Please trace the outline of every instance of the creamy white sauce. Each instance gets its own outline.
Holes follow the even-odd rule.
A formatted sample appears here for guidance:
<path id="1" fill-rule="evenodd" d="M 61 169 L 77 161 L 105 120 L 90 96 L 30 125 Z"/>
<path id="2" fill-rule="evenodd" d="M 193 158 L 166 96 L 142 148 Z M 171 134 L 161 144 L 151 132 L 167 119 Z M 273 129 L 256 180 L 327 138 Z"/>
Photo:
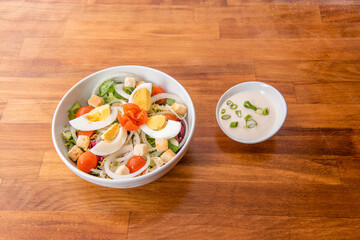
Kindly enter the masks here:
<path id="1" fill-rule="evenodd" d="M 265 136 L 274 128 L 276 121 L 277 114 L 273 103 L 271 99 L 262 92 L 260 91 L 249 90 L 238 93 L 225 100 L 221 107 L 220 106 L 219 115 L 220 123 L 222 127 L 228 134 L 237 139 L 244 140 L 254 140 L 259 139 Z M 257 114 L 254 110 L 250 109 L 244 107 L 244 101 L 249 101 L 250 103 L 258 108 L 268 108 L 270 114 L 266 115 L 261 115 Z M 245 117 L 249 114 L 257 122 L 257 126 L 253 128 L 243 128 L 246 124 Z M 227 103 L 228 99 L 239 106 L 233 111 Z M 229 123 L 237 121 L 239 125 L 235 128 L 231 128 Z M 224 120 L 220 117 L 223 115 L 229 115 L 232 117 L 228 120 Z M 237 110 L 241 110 L 242 115 L 240 119 L 235 112 Z M 221 113 L 222 109 L 226 109 L 224 114 Z"/>

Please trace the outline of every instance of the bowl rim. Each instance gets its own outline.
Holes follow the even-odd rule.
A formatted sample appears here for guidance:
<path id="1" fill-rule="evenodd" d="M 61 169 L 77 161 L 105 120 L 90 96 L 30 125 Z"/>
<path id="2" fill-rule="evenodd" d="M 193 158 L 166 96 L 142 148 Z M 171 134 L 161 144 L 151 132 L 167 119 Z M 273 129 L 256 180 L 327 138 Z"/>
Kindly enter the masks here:
<path id="1" fill-rule="evenodd" d="M 285 99 L 281 93 L 274 87 L 266 83 L 257 81 L 247 81 L 235 85 L 230 88 L 225 92 L 222 95 L 219 99 L 217 103 L 216 112 L 216 116 L 217 122 L 219 126 L 223 133 L 225 133 L 228 137 L 237 142 L 243 143 L 246 144 L 254 144 L 259 143 L 265 141 L 275 135 L 280 129 L 284 123 L 287 115 L 287 105 Z M 284 109 L 283 119 L 281 119 L 281 124 L 276 128 L 268 134 L 261 138 L 252 140 L 244 140 L 238 139 L 232 136 L 225 131 L 221 125 L 219 117 L 219 113 L 221 105 L 222 104 L 219 103 L 224 101 L 226 95 L 232 90 L 241 86 L 251 85 L 254 84 L 261 85 L 273 91 L 280 97 L 280 101 L 283 103 Z M 238 93 L 240 92 L 242 91 L 238 91 Z"/>
<path id="2" fill-rule="evenodd" d="M 121 72 L 121 68 L 127 68 L 144 69 L 156 72 L 164 75 L 168 79 L 170 79 L 181 88 L 183 89 L 189 98 L 190 102 L 190 106 L 188 106 L 188 111 L 190 108 L 193 113 L 193 118 L 189 126 L 191 126 L 189 130 L 189 134 L 187 138 L 187 142 L 182 146 L 181 150 L 177 153 L 175 157 L 168 162 L 169 166 L 171 162 L 175 162 L 175 166 L 180 159 L 178 159 L 181 155 L 182 152 L 186 152 L 193 136 L 195 129 L 196 117 L 196 113 L 192 98 L 186 89 L 176 79 L 165 73 L 159 70 L 150 67 L 135 65 L 120 65 L 103 69 L 86 76 L 71 87 L 64 95 L 59 102 L 54 112 L 52 120 L 51 128 L 52 138 L 53 144 L 57 153 L 61 159 L 70 170 L 74 173 L 79 176 L 83 179 L 95 183 L 90 180 L 94 180 L 96 185 L 109 186 L 106 184 L 117 183 L 131 183 L 141 181 L 148 182 L 145 180 L 152 178 L 152 176 L 165 171 L 165 167 L 163 171 L 154 171 L 144 175 L 126 179 L 110 179 L 100 178 L 81 171 L 70 163 L 68 159 L 63 155 L 56 141 L 55 124 L 58 114 L 62 114 L 59 111 L 60 106 L 74 88 L 84 82 L 98 74 L 108 71 L 119 69 Z M 158 178 L 153 179 L 149 182 L 154 181 Z"/>

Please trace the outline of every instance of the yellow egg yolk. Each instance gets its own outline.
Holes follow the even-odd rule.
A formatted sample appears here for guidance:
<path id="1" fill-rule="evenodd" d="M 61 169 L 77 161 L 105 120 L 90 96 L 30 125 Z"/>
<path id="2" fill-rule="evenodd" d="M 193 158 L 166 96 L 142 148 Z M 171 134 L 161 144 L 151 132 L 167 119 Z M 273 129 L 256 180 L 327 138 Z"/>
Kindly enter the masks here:
<path id="1" fill-rule="evenodd" d="M 152 117 L 148 119 L 146 123 L 149 128 L 156 131 L 160 130 L 165 127 L 166 123 L 166 117 L 163 115 L 158 115 L 153 117 Z"/>
<path id="2" fill-rule="evenodd" d="M 106 104 L 99 107 L 97 107 L 89 112 L 87 116 L 86 116 L 88 120 L 92 121 L 93 122 L 102 121 L 109 117 L 110 113 L 110 105 Z"/>
<path id="3" fill-rule="evenodd" d="M 119 131 L 119 125 L 120 124 L 116 123 L 113 125 L 101 136 L 102 138 L 105 142 L 109 142 L 114 139 L 118 135 Z"/>
<path id="4" fill-rule="evenodd" d="M 149 111 L 151 107 L 151 95 L 148 89 L 144 88 L 141 88 L 134 93 L 133 98 L 133 102 L 139 106 L 141 110 Z"/>

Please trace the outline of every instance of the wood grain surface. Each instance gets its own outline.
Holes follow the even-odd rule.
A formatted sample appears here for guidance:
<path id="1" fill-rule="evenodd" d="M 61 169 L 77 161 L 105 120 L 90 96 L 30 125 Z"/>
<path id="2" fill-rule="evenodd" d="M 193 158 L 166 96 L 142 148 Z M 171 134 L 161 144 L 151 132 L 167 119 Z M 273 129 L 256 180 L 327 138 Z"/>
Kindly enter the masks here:
<path id="1" fill-rule="evenodd" d="M 0 0 L 0 239 L 270 239 L 360 239 L 360 1 L 354 0 L 122 0 Z M 101 187 L 85 181 L 76 176 L 62 163 L 53 146 L 51 136 L 51 122 L 54 111 L 62 96 L 79 80 L 92 73 L 108 67 L 133 64 L 156 68 L 176 78 L 188 91 L 193 98 L 197 118 L 194 138 L 186 155 L 168 174 L 155 182 L 138 188 L 122 190 Z M 288 104 L 288 116 L 281 130 L 267 141 L 253 145 L 240 144 L 227 138 L 217 125 L 215 114 L 216 104 L 222 93 L 235 84 L 255 80 L 271 84 L 283 94 Z"/>

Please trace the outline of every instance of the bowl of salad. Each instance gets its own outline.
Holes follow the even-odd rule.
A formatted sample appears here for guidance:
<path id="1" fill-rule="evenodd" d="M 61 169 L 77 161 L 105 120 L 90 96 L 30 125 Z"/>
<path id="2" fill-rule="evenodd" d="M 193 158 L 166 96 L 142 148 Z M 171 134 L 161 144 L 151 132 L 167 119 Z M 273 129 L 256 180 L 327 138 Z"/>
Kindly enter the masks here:
<path id="1" fill-rule="evenodd" d="M 188 148 L 194 132 L 195 124 L 195 109 L 191 98 L 183 86 L 172 77 L 158 70 L 141 66 L 119 66 L 102 70 L 87 76 L 72 87 L 64 96 L 59 103 L 54 114 L 52 124 L 52 135 L 53 143 L 58 154 L 67 167 L 78 176 L 90 182 L 103 186 L 114 188 L 132 188 L 152 182 L 161 177 L 173 168 L 184 155 Z"/>

